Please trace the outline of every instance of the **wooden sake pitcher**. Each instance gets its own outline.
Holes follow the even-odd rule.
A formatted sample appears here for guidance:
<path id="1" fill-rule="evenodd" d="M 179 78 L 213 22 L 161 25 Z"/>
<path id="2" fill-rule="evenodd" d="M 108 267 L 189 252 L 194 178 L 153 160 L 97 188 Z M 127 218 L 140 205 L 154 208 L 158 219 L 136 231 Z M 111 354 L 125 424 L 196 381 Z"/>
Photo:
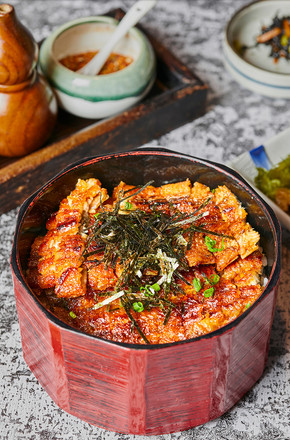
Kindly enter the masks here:
<path id="1" fill-rule="evenodd" d="M 46 81 L 38 72 L 36 66 L 38 54 L 38 48 L 31 34 L 18 20 L 13 6 L 6 4 L 0 4 L 0 156 L 21 156 L 29 153 L 40 147 L 48 138 L 52 131 L 56 121 L 57 107 L 56 99 L 50 87 Z"/>

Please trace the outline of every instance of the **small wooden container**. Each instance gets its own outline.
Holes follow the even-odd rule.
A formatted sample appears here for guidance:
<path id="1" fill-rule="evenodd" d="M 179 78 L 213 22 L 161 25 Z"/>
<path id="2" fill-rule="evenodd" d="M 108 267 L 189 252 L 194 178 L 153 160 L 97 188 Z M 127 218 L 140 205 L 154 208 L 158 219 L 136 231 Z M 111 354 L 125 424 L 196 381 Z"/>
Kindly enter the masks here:
<path id="1" fill-rule="evenodd" d="M 49 137 L 56 121 L 57 108 L 56 99 L 49 85 L 38 73 L 36 69 L 36 64 L 38 56 L 38 48 L 31 34 L 18 20 L 13 6 L 6 4 L 0 4 L 0 117 L 1 121 L 0 128 L 0 155 L 9 157 L 25 155 L 39 148 Z"/>

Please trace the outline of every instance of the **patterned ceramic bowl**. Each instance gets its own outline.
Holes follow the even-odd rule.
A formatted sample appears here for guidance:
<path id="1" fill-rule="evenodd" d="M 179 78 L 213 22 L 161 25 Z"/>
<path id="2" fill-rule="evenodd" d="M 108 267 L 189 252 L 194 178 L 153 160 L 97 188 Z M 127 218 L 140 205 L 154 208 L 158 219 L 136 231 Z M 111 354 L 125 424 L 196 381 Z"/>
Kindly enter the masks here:
<path id="1" fill-rule="evenodd" d="M 88 422 L 109 430 L 125 433 L 154 435 L 184 430 L 204 423 L 221 415 L 236 403 L 255 383 L 262 375 L 266 362 L 280 269 L 280 227 L 274 213 L 237 173 L 224 166 L 166 150 L 141 150 L 107 155 L 84 160 L 72 165 L 45 185 L 27 200 L 20 209 L 16 230 L 11 260 L 17 307 L 20 325 L 24 357 L 30 369 L 55 402 L 64 410 Z M 122 180 L 137 185 L 152 180 L 158 185 L 185 179 L 196 180 L 212 187 L 224 184 L 237 195 L 248 213 L 248 221 L 261 235 L 261 244 L 267 259 L 265 272 L 268 282 L 261 297 L 240 316 L 229 324 L 209 334 L 184 341 L 159 345 L 138 345 L 113 342 L 83 333 L 65 324 L 44 308 L 28 286 L 25 277 L 25 270 L 32 240 L 39 234 L 49 214 L 57 209 L 59 203 L 74 187 L 78 178 L 88 178 L 93 176 L 98 177 L 109 191 Z"/>
<path id="2" fill-rule="evenodd" d="M 254 92 L 274 98 L 290 98 L 290 61 L 281 57 L 277 63 L 273 59 L 270 55 L 272 46 L 264 44 L 256 45 L 256 38 L 262 32 L 262 27 L 271 25 L 275 16 L 281 17 L 290 15 L 290 2 L 287 0 L 259 0 L 249 4 L 237 11 L 228 23 L 225 30 L 223 42 L 224 62 L 227 69 L 238 82 L 243 86 Z"/>
<path id="3" fill-rule="evenodd" d="M 115 19 L 105 16 L 96 16 L 79 19 L 66 23 L 56 30 L 45 40 L 40 49 L 39 62 L 40 68 L 55 90 L 60 106 L 71 113 L 81 117 L 96 118 L 107 117 L 120 112 L 133 105 L 143 98 L 149 91 L 155 81 L 155 57 L 152 47 L 145 35 L 136 28 L 132 28 L 128 33 L 117 45 L 113 52 L 133 59 L 132 63 L 124 69 L 110 74 L 91 76 L 85 75 L 72 71 L 60 63 L 61 59 L 71 55 L 100 50 L 112 33 L 118 23 Z"/>

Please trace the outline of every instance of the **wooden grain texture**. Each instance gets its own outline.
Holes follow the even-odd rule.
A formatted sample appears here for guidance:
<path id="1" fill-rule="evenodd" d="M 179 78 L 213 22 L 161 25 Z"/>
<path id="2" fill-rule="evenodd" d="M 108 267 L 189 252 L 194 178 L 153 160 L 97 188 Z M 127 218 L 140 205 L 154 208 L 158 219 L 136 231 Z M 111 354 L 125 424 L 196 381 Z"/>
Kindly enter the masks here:
<path id="1" fill-rule="evenodd" d="M 209 88 L 184 65 L 165 47 L 152 36 L 147 34 L 157 55 L 157 79 L 151 92 L 142 102 L 127 111 L 110 119 L 95 121 L 78 118 L 60 110 L 55 130 L 47 144 L 41 149 L 20 159 L 14 159 L 0 158 L 0 213 L 6 212 L 22 203 L 33 192 L 69 164 L 79 159 L 90 156 L 94 156 L 105 153 L 132 149 L 138 147 L 147 142 L 202 115 L 205 111 L 207 90 Z M 118 18 L 122 17 L 123 11 L 117 10 L 112 14 Z"/>
<path id="2" fill-rule="evenodd" d="M 11 258 L 16 301 L 21 331 L 24 357 L 28 365 L 48 393 L 62 409 L 87 422 L 108 430 L 129 434 L 146 435 L 158 435 L 185 430 L 205 423 L 223 414 L 230 408 L 250 389 L 263 373 L 267 355 L 280 270 L 280 229 L 276 217 L 261 204 L 259 197 L 229 169 L 222 174 L 223 181 L 229 188 L 239 180 L 235 193 L 248 211 L 251 225 L 261 233 L 261 243 L 268 262 L 265 273 L 269 280 L 266 288 L 256 303 L 235 320 L 223 328 L 201 337 L 176 343 L 159 345 L 138 345 L 117 343 L 85 334 L 62 323 L 44 308 L 28 288 L 25 279 L 25 269 L 27 262 L 28 240 L 34 239 L 31 234 L 38 235 L 43 219 L 38 213 L 54 205 L 62 199 L 70 184 L 85 173 L 95 173 L 113 183 L 114 179 L 120 180 L 118 173 L 131 175 L 130 182 L 141 183 L 136 179 L 149 169 L 152 177 L 157 178 L 161 168 L 163 181 L 170 181 L 174 172 L 174 179 L 181 180 L 193 172 L 198 181 L 203 181 L 213 188 L 221 180 L 221 165 L 207 164 L 201 160 L 173 152 L 142 149 L 131 153 L 110 154 L 102 159 L 96 159 L 83 162 L 57 179 L 42 193 L 27 201 L 20 210 Z"/>
<path id="3" fill-rule="evenodd" d="M 17 17 L 13 6 L 6 4 L 0 4 L 0 121 L 0 155 L 8 157 L 22 156 L 33 152 L 46 142 L 52 131 L 56 121 L 57 107 L 56 98 L 46 80 L 37 72 L 36 65 L 38 50 L 37 45 L 28 29 L 21 24 Z"/>
<path id="4" fill-rule="evenodd" d="M 212 337 L 188 341 L 182 344 L 148 349 L 128 347 L 92 337 L 62 327 L 48 320 L 27 291 L 14 276 L 15 293 L 22 340 L 24 357 L 28 365 L 46 391 L 60 407 L 69 413 L 89 423 L 108 430 L 129 434 L 157 435 L 181 431 L 197 426 L 222 415 L 231 407 L 249 390 L 262 374 L 265 364 L 276 294 L 276 289 L 272 290 L 246 318 L 228 331 Z"/>
<path id="5" fill-rule="evenodd" d="M 25 81 L 30 77 L 35 62 L 37 51 L 37 46 L 34 41 L 33 37 L 29 30 L 19 21 L 12 5 L 2 3 L 0 6 L 0 62 L 0 85 L 11 85 L 23 83 Z"/>
<path id="6" fill-rule="evenodd" d="M 266 296 L 256 309 L 252 315 L 248 315 L 235 329 L 233 333 L 233 337 L 231 347 L 231 359 L 227 376 L 228 382 L 224 406 L 226 411 L 232 406 L 234 401 L 244 395 L 254 384 L 262 374 L 267 360 L 268 348 L 277 293 L 277 289 L 270 295 Z"/>

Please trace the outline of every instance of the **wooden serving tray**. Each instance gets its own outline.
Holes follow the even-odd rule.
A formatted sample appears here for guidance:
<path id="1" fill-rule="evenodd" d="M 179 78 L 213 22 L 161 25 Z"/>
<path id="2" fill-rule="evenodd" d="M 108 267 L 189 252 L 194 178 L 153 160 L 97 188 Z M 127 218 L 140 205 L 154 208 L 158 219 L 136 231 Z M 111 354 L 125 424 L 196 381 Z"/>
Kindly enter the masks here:
<path id="1" fill-rule="evenodd" d="M 101 120 L 82 119 L 60 109 L 56 126 L 48 142 L 40 149 L 22 158 L 8 158 L 0 157 L 0 214 L 18 206 L 33 192 L 69 164 L 83 158 L 112 152 L 129 150 L 140 146 L 204 114 L 208 86 L 204 83 L 183 64 L 165 47 L 146 31 L 142 29 L 149 39 L 155 51 L 157 60 L 157 78 L 151 91 L 144 100 L 128 110 L 114 117 Z M 124 11 L 118 9 L 108 13 L 119 20 L 124 15 Z"/>

